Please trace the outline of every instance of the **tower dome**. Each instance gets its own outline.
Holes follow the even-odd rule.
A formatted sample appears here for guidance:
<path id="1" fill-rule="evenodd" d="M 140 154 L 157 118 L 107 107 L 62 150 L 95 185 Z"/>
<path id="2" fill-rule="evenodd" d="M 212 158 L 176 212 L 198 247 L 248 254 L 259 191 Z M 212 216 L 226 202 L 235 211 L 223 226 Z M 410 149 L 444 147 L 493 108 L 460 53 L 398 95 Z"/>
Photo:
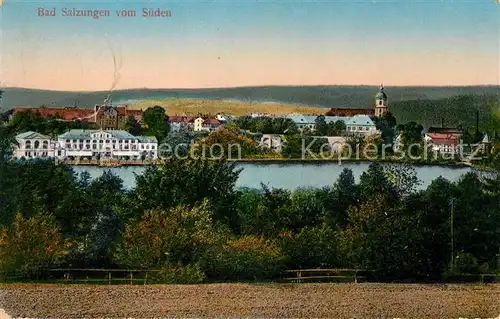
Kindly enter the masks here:
<path id="1" fill-rule="evenodd" d="M 378 99 L 387 100 L 387 96 L 385 92 L 384 93 L 384 88 L 382 84 L 381 86 L 378 93 L 376 94 L 375 98 Z"/>

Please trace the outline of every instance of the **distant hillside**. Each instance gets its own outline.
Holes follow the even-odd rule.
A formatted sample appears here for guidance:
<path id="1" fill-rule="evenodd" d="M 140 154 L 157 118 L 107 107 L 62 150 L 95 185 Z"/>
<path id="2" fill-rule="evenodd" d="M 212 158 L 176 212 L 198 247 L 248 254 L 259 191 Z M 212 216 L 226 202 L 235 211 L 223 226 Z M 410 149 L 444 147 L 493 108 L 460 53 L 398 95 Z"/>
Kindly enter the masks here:
<path id="1" fill-rule="evenodd" d="M 112 95 L 114 101 L 119 102 L 134 100 L 159 100 L 171 97 L 178 98 L 231 99 L 248 101 L 275 102 L 323 107 L 372 108 L 373 98 L 379 88 L 375 86 L 267 86 L 265 87 L 246 87 L 211 89 L 139 89 L 114 91 Z M 104 91 L 98 92 L 75 92 L 55 91 L 15 88 L 6 88 L 2 102 L 2 109 L 7 109 L 16 106 L 67 106 L 90 107 L 103 101 L 108 92 Z M 386 87 L 390 103 L 405 100 L 433 100 L 451 97 L 456 95 L 473 94 L 485 95 L 498 94 L 500 90 L 500 86 L 471 86 L 467 87 Z"/>

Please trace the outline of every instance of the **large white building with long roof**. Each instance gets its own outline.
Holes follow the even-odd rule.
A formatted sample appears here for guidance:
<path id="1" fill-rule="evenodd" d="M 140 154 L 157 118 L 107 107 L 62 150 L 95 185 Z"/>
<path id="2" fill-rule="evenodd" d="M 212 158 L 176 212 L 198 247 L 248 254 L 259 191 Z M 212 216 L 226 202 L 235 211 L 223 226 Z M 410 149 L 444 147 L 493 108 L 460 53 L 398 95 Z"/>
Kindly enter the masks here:
<path id="1" fill-rule="evenodd" d="M 156 159 L 158 156 L 158 144 L 155 137 L 143 136 L 135 136 L 125 131 L 115 130 L 87 130 L 75 129 L 64 133 L 58 136 L 57 140 L 54 140 L 49 137 L 36 132 L 25 132 L 17 135 L 16 138 L 17 143 L 14 147 L 13 157 L 17 159 L 26 158 L 24 159 L 43 158 L 74 159 L 110 158 L 117 159 Z"/>
<path id="2" fill-rule="evenodd" d="M 115 130 L 71 130 L 58 137 L 58 143 L 65 151 L 64 158 L 113 158 L 120 159 L 124 158 L 135 159 L 156 159 L 158 155 L 158 144 L 155 137 L 143 136 L 135 136 L 125 131 Z"/>

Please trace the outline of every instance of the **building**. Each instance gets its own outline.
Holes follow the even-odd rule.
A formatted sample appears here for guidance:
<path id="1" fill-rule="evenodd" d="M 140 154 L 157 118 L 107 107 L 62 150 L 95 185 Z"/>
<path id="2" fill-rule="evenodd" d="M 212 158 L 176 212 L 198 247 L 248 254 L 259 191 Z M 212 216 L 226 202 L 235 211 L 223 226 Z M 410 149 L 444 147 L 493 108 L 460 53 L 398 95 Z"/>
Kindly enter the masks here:
<path id="1" fill-rule="evenodd" d="M 215 118 L 205 118 L 199 117 L 194 120 L 194 131 L 200 132 L 201 131 L 205 131 L 209 132 L 214 130 L 218 128 L 221 124 L 221 122 Z"/>
<path id="2" fill-rule="evenodd" d="M 95 118 L 93 109 L 87 109 L 72 107 L 40 107 L 36 108 L 26 107 L 16 107 L 12 109 L 12 116 L 19 113 L 23 113 L 30 112 L 35 114 L 39 114 L 42 118 L 58 118 L 65 121 L 70 121 L 79 120 L 85 122 L 95 122 Z"/>
<path id="3" fill-rule="evenodd" d="M 186 129 L 193 130 L 194 128 L 194 120 L 197 118 L 193 116 L 179 116 L 175 115 L 173 116 L 168 116 L 168 121 L 170 125 L 170 130 L 173 131 L 179 131 L 181 128 Z"/>
<path id="4" fill-rule="evenodd" d="M 299 130 L 306 129 L 306 128 L 312 131 L 316 130 L 315 129 L 316 121 L 319 116 L 313 115 L 304 115 L 296 113 L 286 115 L 286 118 L 292 120 L 295 124 Z M 337 116 L 324 116 L 325 120 L 327 124 L 333 123 L 337 121 L 346 121 L 351 117 Z"/>
<path id="5" fill-rule="evenodd" d="M 49 136 L 42 135 L 36 132 L 30 131 L 18 134 L 15 138 L 18 144 L 14 146 L 13 157 L 15 159 L 19 159 L 23 158 L 27 159 L 40 158 L 53 158 L 57 156 L 57 152 L 60 152 L 57 141 L 52 140 Z"/>
<path id="6" fill-rule="evenodd" d="M 356 135 L 367 136 L 375 134 L 380 133 L 377 129 L 375 124 L 369 116 L 365 115 L 356 115 L 352 117 L 345 121 L 346 127 L 346 135 Z"/>
<path id="7" fill-rule="evenodd" d="M 277 153 L 281 153 L 282 149 L 283 139 L 282 141 L 282 136 L 277 134 L 263 134 L 260 141 L 259 146 L 263 148 L 265 148 Z"/>
<path id="8" fill-rule="evenodd" d="M 142 122 L 143 111 L 130 109 L 126 106 L 118 106 L 116 107 L 105 104 L 106 105 L 97 105 L 93 108 L 59 107 L 53 107 L 23 108 L 19 107 L 13 108 L 13 115 L 20 113 L 29 112 L 37 114 L 44 118 L 57 118 L 63 121 L 79 121 L 92 123 L 96 123 L 97 127 L 103 129 L 108 129 L 119 130 L 124 129 L 128 119 L 131 116 L 135 118 L 138 122 Z"/>
<path id="9" fill-rule="evenodd" d="M 442 132 L 434 132 L 434 129 L 430 130 L 425 134 L 424 139 L 427 143 L 430 149 L 434 152 L 444 153 L 451 154 L 459 154 L 460 150 L 461 140 L 462 135 L 458 130 L 458 133 L 454 132 L 453 133 L 454 129 L 450 130 L 452 132 L 446 132 L 445 129 L 441 129 Z"/>
<path id="10" fill-rule="evenodd" d="M 374 116 L 376 111 L 372 108 L 368 109 L 358 108 L 340 109 L 342 108 L 331 108 L 330 110 L 326 112 L 326 116 L 327 116 L 350 117 L 356 115 L 363 115 Z"/>
<path id="11" fill-rule="evenodd" d="M 133 117 L 137 122 L 142 123 L 143 110 L 137 110 L 129 109 L 127 105 L 114 107 L 116 106 L 106 104 L 102 105 L 95 105 L 94 110 L 94 121 L 100 129 L 105 130 L 124 130 L 129 117 Z"/>
<path id="12" fill-rule="evenodd" d="M 155 137 L 134 136 L 125 131 L 115 130 L 71 130 L 58 137 L 58 143 L 65 153 L 60 155 L 61 158 L 77 159 L 105 158 L 124 159 L 156 159 L 158 156 L 158 144 Z"/>
<path id="13" fill-rule="evenodd" d="M 381 85 L 378 93 L 376 94 L 375 99 L 375 116 L 377 117 L 381 117 L 386 113 L 388 112 L 387 94 L 384 92 L 384 88 L 383 85 Z"/>

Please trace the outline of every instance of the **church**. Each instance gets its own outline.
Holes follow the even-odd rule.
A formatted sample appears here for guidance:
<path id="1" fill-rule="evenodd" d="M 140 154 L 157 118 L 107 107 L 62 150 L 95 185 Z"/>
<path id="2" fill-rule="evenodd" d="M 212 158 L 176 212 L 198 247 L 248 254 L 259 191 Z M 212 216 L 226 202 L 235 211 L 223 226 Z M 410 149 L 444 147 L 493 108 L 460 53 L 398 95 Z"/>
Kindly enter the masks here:
<path id="1" fill-rule="evenodd" d="M 380 117 L 384 115 L 384 114 L 388 112 L 388 98 L 383 85 L 381 85 L 378 92 L 375 96 L 375 104 L 373 108 L 332 108 L 325 114 L 328 116 L 336 116 L 349 117 L 357 115 L 363 115 Z"/>

